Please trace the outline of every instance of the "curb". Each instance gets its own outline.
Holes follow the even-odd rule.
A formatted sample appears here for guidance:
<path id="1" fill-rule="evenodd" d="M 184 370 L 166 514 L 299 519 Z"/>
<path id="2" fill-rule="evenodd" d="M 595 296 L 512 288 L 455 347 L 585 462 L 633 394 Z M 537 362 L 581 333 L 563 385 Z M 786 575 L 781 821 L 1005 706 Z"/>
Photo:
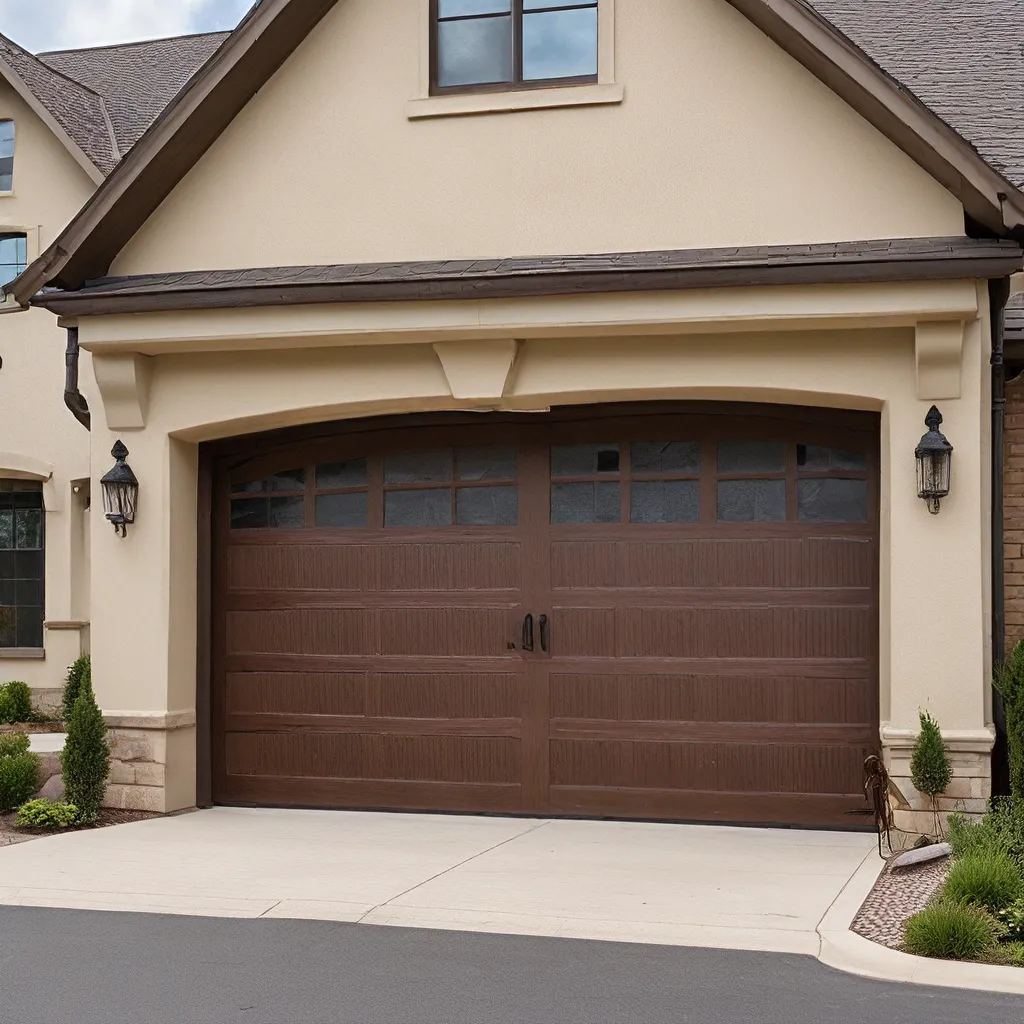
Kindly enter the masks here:
<path id="1" fill-rule="evenodd" d="M 818 925 L 817 931 L 820 939 L 819 961 L 829 967 L 848 973 L 876 980 L 1020 995 L 1024 994 L 1024 969 L 997 965 L 928 959 L 897 951 L 873 942 L 849 930 L 885 865 L 873 852 L 856 871 Z"/>

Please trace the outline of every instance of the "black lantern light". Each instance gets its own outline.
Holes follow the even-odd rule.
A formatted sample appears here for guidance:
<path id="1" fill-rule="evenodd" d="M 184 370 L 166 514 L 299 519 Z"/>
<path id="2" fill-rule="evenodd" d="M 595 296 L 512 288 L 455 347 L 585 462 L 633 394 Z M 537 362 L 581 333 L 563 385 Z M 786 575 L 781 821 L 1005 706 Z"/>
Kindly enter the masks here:
<path id="1" fill-rule="evenodd" d="M 951 463 L 953 447 L 939 430 L 944 418 L 936 407 L 932 406 L 927 415 L 925 421 L 929 431 L 922 438 L 916 450 L 918 489 L 919 497 L 929 502 L 929 511 L 933 514 L 938 514 L 942 498 L 950 493 Z"/>
<path id="2" fill-rule="evenodd" d="M 134 524 L 139 486 L 136 476 L 126 462 L 130 450 L 119 440 L 114 446 L 111 453 L 116 458 L 116 464 L 101 480 L 106 517 L 122 537 L 126 537 L 127 525 Z"/>

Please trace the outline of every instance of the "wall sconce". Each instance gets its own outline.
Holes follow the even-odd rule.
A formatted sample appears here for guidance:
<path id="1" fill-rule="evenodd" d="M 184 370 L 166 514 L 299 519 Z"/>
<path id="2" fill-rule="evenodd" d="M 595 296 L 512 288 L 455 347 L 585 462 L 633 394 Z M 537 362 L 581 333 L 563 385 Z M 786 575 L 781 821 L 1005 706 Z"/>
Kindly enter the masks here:
<path id="1" fill-rule="evenodd" d="M 939 430 L 944 419 L 936 406 L 932 406 L 924 420 L 930 431 L 923 436 L 916 450 L 918 489 L 919 497 L 929 503 L 929 511 L 933 514 L 938 514 L 942 497 L 946 497 L 950 492 L 951 462 L 953 447 Z"/>
<path id="2" fill-rule="evenodd" d="M 116 458 L 116 464 L 101 480 L 106 517 L 112 524 L 121 537 L 126 537 L 127 525 L 134 524 L 139 486 L 136 476 L 126 462 L 129 451 L 119 439 L 114 446 L 111 453 Z"/>

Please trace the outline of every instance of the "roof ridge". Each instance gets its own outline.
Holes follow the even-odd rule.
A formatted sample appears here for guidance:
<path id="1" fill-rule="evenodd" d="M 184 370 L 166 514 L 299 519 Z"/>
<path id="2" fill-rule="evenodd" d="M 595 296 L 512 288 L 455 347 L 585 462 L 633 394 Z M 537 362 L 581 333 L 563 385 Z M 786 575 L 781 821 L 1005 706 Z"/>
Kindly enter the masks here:
<path id="1" fill-rule="evenodd" d="M 9 46 L 29 58 L 37 64 L 46 69 L 47 73 L 54 75 L 68 82 L 89 93 L 102 103 L 103 99 L 99 93 L 79 80 L 55 68 L 36 54 L 26 49 L 2 33 L 0 33 L 0 42 Z"/>
<path id="2" fill-rule="evenodd" d="M 119 50 L 161 42 L 168 42 L 222 35 L 226 36 L 231 34 L 232 28 L 212 31 L 188 33 L 115 43 L 99 44 L 86 47 L 73 47 L 59 50 L 43 51 L 32 55 L 45 61 L 45 57 L 87 53 L 102 50 Z"/>

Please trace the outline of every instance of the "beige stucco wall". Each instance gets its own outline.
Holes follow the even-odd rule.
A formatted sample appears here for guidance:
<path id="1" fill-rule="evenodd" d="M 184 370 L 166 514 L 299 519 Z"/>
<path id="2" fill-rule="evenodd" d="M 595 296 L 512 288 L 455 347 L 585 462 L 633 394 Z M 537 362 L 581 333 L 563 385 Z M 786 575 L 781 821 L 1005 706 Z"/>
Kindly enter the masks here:
<path id="1" fill-rule="evenodd" d="M 963 209 L 943 188 L 723 0 L 615 0 L 614 76 L 626 95 L 622 104 L 409 120 L 406 103 L 420 94 L 425 0 L 346 0 L 340 2 L 216 143 L 115 261 L 114 273 L 427 259 L 452 259 L 963 234 Z"/>
<path id="2" fill-rule="evenodd" d="M 17 678 L 28 682 L 42 697 L 61 686 L 68 664 L 78 657 L 87 641 L 87 630 L 67 627 L 88 619 L 88 519 L 85 506 L 89 491 L 89 435 L 73 418 L 62 402 L 66 335 L 52 315 L 43 310 L 15 311 L 0 306 L 0 476 L 22 475 L 45 479 L 46 533 L 46 619 L 57 627 L 44 632 L 45 660 L 9 659 L 0 650 L 0 683 Z M 16 124 L 16 150 L 13 194 L 0 196 L 0 232 L 24 232 L 28 237 L 28 256 L 30 260 L 51 242 L 93 191 L 93 183 L 63 145 L 6 82 L 0 81 L 0 118 L 13 118 Z M 96 400 L 91 378 L 90 356 L 82 359 L 82 390 Z"/>
<path id="3" fill-rule="evenodd" d="M 968 282 L 922 286 L 727 290 L 698 297 L 707 324 L 669 325 L 682 315 L 679 295 L 644 295 L 640 305 L 660 326 L 627 323 L 638 296 L 574 297 L 546 307 L 562 324 L 592 321 L 588 336 L 546 335 L 537 300 L 471 304 L 477 325 L 484 306 L 493 321 L 532 322 L 509 375 L 486 380 L 495 361 L 477 360 L 479 399 L 452 396 L 452 348 L 445 348 L 447 369 L 437 354 L 435 306 L 418 306 L 427 333 L 365 330 L 340 339 L 313 330 L 329 314 L 315 307 L 288 310 L 295 337 L 275 336 L 273 317 L 252 318 L 244 311 L 98 319 L 83 326 L 83 338 L 101 360 L 126 347 L 162 351 L 152 338 L 162 323 L 168 347 L 148 363 L 145 430 L 95 428 L 93 476 L 108 469 L 110 447 L 117 436 L 126 440 L 141 487 L 139 520 L 123 541 L 93 512 L 92 558 L 105 569 L 93 581 L 93 644 L 98 694 L 107 713 L 152 721 L 174 790 L 147 789 L 149 806 L 184 806 L 194 794 L 195 735 L 189 715 L 195 708 L 196 649 L 195 586 L 197 442 L 272 427 L 378 413 L 463 408 L 539 409 L 553 404 L 676 398 L 731 399 L 879 410 L 882 420 L 880 595 L 880 730 L 891 739 L 916 729 L 918 708 L 930 708 L 953 745 L 983 747 L 989 738 L 987 597 L 989 500 L 984 409 L 986 348 L 984 290 Z M 917 498 L 913 450 L 925 430 L 924 415 L 936 397 L 945 417 L 944 429 L 956 447 L 954 489 L 937 517 Z M 960 398 L 920 393 L 918 319 L 964 318 L 962 354 L 951 362 Z M 465 329 L 448 328 L 449 345 L 468 354 L 486 344 L 497 357 L 502 344 Z M 205 334 L 211 347 L 240 344 L 247 333 L 250 351 L 175 352 L 173 340 Z M 186 725 L 165 733 L 161 724 L 169 712 Z M 724 323 L 737 310 L 748 310 L 749 323 Z M 780 322 L 758 312 L 758 302 L 770 303 Z"/>

